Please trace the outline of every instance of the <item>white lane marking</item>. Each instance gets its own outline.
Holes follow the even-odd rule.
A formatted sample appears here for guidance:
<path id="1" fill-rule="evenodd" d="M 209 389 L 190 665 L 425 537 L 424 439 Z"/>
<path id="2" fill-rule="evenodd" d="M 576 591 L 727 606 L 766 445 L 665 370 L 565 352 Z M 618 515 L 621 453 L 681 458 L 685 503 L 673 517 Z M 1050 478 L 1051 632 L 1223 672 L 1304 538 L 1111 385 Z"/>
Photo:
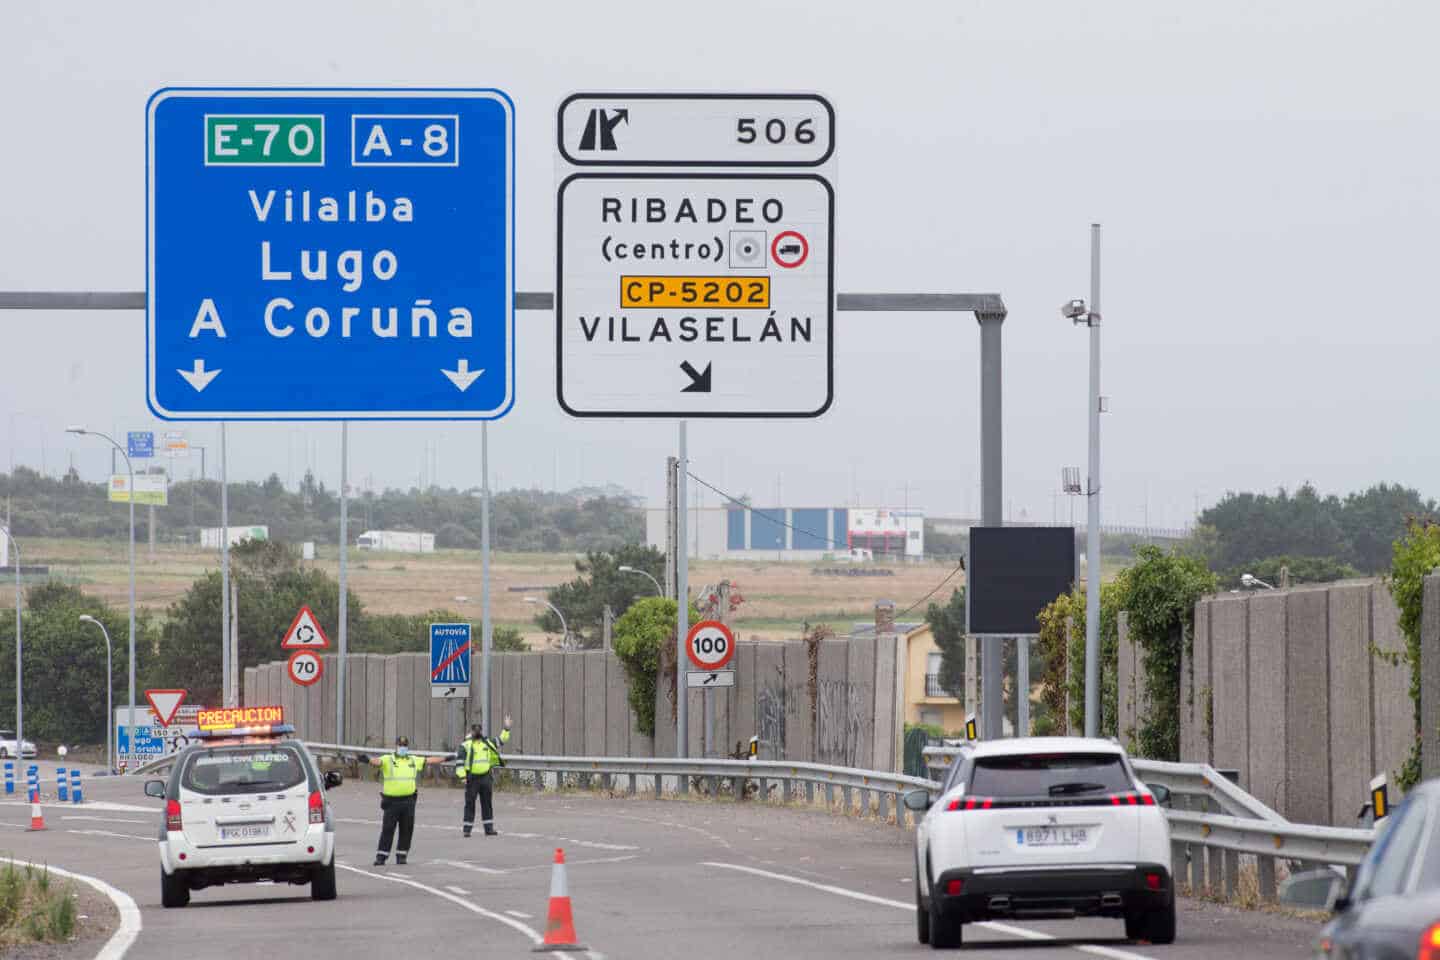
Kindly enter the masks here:
<path id="1" fill-rule="evenodd" d="M 156 837 L 152 836 L 149 837 L 103 830 L 87 829 L 82 830 L 76 829 L 70 829 L 65 831 L 70 834 L 108 837 L 137 840 L 144 842 L 157 842 Z"/>
<path id="2" fill-rule="evenodd" d="M 457 886 L 446 886 L 445 889 L 459 896 L 468 896 L 471 894 L 466 890 Z"/>
<path id="3" fill-rule="evenodd" d="M 336 866 L 341 869 L 380 880 L 408 885 L 440 897 L 476 914 L 498 921 L 518 931 L 531 939 L 532 943 L 540 943 L 542 938 L 539 933 L 527 925 L 514 918 L 487 910 L 446 891 L 404 877 L 388 876 L 337 862 Z"/>
<path id="4" fill-rule="evenodd" d="M 566 866 L 572 866 L 617 863 L 639 859 L 639 854 L 631 854 L 622 856 L 599 858 L 577 859 L 566 859 Z M 515 867 L 503 872 L 515 872 L 531 870 L 553 870 L 553 864 L 546 863 Z"/>
<path id="5" fill-rule="evenodd" d="M 516 910 L 506 910 L 505 913 L 511 916 L 524 920 L 532 919 L 532 915 Z"/>
<path id="6" fill-rule="evenodd" d="M 916 909 L 914 902 L 898 901 L 861 892 L 743 865 L 718 862 L 702 862 L 701 865 L 737 871 L 810 888 L 857 900 L 909 911 Z M 1030 929 L 993 921 L 984 921 L 976 924 L 998 933 L 1034 941 L 1057 941 L 1057 937 Z M 1115 960 L 1148 960 L 1144 955 L 1099 945 L 1066 943 L 1062 946 L 1082 952 Z"/>
<path id="7" fill-rule="evenodd" d="M 502 869 L 485 867 L 460 861 L 450 860 L 434 860 L 433 863 L 440 864 L 479 873 L 491 875 L 502 875 L 507 872 Z"/>
<path id="8" fill-rule="evenodd" d="M 159 809 L 151 806 L 140 806 L 103 801 L 87 801 L 79 805 L 75 805 L 67 802 L 49 801 L 42 797 L 43 806 L 95 811 L 156 814 L 158 818 Z M 20 800 L 0 801 L 0 806 L 22 807 L 27 808 L 31 806 L 30 801 Z"/>
<path id="9" fill-rule="evenodd" d="M 69 821 L 93 821 L 111 823 L 147 824 L 153 822 L 148 820 L 116 818 L 98 816 L 76 815 L 67 815 L 61 815 L 61 819 Z"/>
<path id="10" fill-rule="evenodd" d="M 137 938 L 142 928 L 141 914 L 136 903 L 129 895 L 97 878 L 65 870 L 49 865 L 29 863 L 33 867 L 44 867 L 54 874 L 81 881 L 93 887 L 108 897 L 115 906 L 119 915 L 119 927 L 95 956 L 94 960 L 121 960 Z M 6 857 L 0 857 L 12 863 L 27 865 L 27 861 Z"/>

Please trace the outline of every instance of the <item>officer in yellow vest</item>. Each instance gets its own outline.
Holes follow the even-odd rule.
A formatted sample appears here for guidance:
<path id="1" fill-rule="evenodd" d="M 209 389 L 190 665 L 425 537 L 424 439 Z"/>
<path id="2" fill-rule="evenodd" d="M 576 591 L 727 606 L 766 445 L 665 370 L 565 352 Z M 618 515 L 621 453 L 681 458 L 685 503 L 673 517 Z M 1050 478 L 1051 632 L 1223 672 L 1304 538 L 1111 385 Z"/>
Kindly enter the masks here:
<path id="1" fill-rule="evenodd" d="M 389 854 L 397 825 L 399 829 L 399 840 L 396 849 L 396 864 L 406 865 L 413 832 L 419 778 L 425 766 L 443 762 L 441 757 L 424 758 L 410 755 L 408 737 L 399 736 L 393 753 L 369 759 L 371 765 L 380 767 L 382 791 L 381 800 L 382 826 L 374 865 L 384 865 Z"/>
<path id="2" fill-rule="evenodd" d="M 498 746 L 509 741 L 511 720 L 507 714 L 498 741 L 484 736 L 482 724 L 477 723 L 472 726 L 470 735 L 464 740 L 456 754 L 456 775 L 466 781 L 465 800 L 463 815 L 463 837 L 470 837 L 474 823 L 475 803 L 477 794 L 480 800 L 483 830 L 486 836 L 497 836 L 493 819 L 492 795 L 493 787 L 492 767 L 503 764 Z"/>

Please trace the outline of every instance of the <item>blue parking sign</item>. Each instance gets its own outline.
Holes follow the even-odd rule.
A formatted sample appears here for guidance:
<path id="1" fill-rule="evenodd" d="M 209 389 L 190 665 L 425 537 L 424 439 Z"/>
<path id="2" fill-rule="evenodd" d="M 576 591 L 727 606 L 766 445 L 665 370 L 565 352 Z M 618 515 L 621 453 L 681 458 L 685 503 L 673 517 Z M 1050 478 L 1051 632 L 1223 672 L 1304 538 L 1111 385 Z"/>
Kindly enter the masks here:
<path id="1" fill-rule="evenodd" d="M 514 400 L 514 106 L 497 90 L 352 89 L 167 89 L 152 95 L 147 108 L 147 404 L 164 419 L 494 419 L 506 414 Z"/>

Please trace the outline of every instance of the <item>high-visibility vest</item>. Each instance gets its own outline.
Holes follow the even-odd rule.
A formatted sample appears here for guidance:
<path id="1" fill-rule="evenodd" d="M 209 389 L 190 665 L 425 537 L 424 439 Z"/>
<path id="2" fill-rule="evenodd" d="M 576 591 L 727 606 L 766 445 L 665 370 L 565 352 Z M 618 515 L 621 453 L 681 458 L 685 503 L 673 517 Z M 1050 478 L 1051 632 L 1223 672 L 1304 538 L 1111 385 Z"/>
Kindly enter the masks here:
<path id="1" fill-rule="evenodd" d="M 493 742 L 488 737 L 477 740 L 468 736 L 463 742 L 456 756 L 462 762 L 457 765 L 457 776 L 463 778 L 468 774 L 483 775 L 489 772 L 493 766 L 500 762 L 498 750 Z M 511 732 L 504 728 L 498 738 L 501 744 L 508 742 Z"/>
<path id="2" fill-rule="evenodd" d="M 382 795 L 388 797 L 408 797 L 416 794 L 418 787 L 418 779 L 424 765 L 424 760 L 419 757 L 391 755 L 382 756 L 380 764 L 382 777 Z"/>

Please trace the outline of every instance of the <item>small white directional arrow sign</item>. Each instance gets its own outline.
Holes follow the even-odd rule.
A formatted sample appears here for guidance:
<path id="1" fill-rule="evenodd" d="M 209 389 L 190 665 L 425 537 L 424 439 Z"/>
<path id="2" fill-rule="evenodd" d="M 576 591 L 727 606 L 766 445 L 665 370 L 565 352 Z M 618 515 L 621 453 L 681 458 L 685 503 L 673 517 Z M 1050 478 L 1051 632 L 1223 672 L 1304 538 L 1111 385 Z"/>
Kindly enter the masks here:
<path id="1" fill-rule="evenodd" d="M 203 359 L 195 359 L 192 370 L 176 369 L 178 373 L 198 392 L 203 391 L 215 377 L 221 373 L 221 369 L 205 370 Z"/>
<path id="2" fill-rule="evenodd" d="M 456 371 L 442 368 L 441 372 L 462 392 L 468 389 L 474 381 L 484 373 L 484 369 L 471 371 L 467 359 L 461 358 L 458 362 Z"/>

